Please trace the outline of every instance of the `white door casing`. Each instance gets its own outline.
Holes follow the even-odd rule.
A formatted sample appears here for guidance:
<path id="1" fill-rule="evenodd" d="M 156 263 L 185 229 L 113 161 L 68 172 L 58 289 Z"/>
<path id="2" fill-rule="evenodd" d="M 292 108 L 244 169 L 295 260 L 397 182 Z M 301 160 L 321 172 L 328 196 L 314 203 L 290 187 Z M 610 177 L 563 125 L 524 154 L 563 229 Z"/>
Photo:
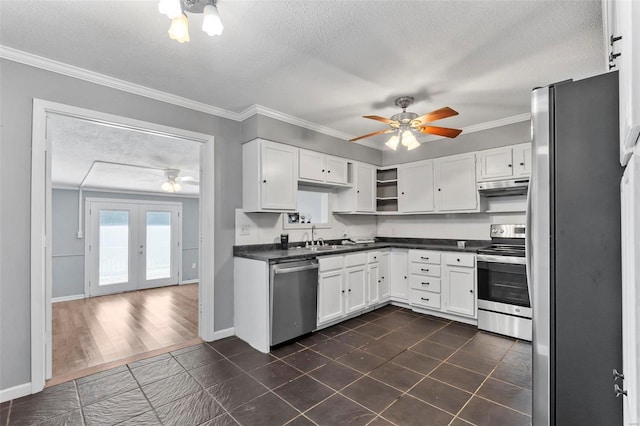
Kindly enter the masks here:
<path id="1" fill-rule="evenodd" d="M 214 338 L 214 229 L 214 137 L 210 135 L 90 110 L 82 108 L 38 99 L 34 99 L 33 108 L 31 173 L 31 226 L 30 257 L 31 269 L 30 273 L 31 327 L 31 393 L 37 393 L 44 388 L 46 378 L 51 377 L 51 269 L 51 235 L 49 231 L 51 224 L 51 189 L 50 146 L 50 142 L 47 138 L 47 117 L 53 113 L 99 123 L 117 126 L 123 128 L 173 137 L 201 144 L 200 164 L 201 168 L 200 205 L 200 259 L 207 259 L 206 263 L 200 260 L 199 311 L 199 336 L 205 340 L 210 341 Z"/>

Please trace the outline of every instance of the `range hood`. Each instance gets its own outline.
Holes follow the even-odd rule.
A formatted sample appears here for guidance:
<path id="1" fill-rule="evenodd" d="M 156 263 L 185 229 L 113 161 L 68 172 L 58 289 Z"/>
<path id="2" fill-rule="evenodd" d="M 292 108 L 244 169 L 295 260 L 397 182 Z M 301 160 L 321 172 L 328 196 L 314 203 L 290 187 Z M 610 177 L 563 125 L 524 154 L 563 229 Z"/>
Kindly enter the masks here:
<path id="1" fill-rule="evenodd" d="M 481 196 L 488 197 L 523 195 L 527 194 L 529 183 L 529 178 L 524 178 L 522 179 L 515 179 L 483 182 L 477 183 L 477 188 Z"/>

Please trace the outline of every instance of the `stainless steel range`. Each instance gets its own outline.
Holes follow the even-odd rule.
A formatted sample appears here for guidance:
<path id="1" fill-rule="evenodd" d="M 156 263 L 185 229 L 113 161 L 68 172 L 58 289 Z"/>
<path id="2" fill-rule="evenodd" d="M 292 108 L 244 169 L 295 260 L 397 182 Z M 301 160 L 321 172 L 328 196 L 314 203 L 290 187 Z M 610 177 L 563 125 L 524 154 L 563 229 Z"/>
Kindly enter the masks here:
<path id="1" fill-rule="evenodd" d="M 484 330 L 525 340 L 532 341 L 532 311 L 527 283 L 525 249 L 525 225 L 491 225 L 491 236 L 492 246 L 478 250 L 477 262 L 478 302 L 478 328 Z"/>

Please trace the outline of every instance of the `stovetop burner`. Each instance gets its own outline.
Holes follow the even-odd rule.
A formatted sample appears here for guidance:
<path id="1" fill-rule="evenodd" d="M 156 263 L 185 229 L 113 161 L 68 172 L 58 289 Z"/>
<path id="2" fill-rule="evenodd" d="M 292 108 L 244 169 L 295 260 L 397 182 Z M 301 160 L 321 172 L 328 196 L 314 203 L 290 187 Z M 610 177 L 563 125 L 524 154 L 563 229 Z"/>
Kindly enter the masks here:
<path id="1" fill-rule="evenodd" d="M 486 248 L 478 249 L 478 254 L 484 254 L 495 255 L 508 256 L 525 257 L 525 249 L 524 245 L 504 245 L 496 244 Z"/>

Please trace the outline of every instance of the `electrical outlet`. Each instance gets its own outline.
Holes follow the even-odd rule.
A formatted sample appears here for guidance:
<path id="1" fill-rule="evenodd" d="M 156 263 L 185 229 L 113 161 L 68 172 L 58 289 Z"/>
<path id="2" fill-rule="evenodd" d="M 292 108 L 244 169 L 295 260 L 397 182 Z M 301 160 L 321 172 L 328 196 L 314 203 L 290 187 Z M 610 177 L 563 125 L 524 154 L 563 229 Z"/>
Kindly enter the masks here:
<path id="1" fill-rule="evenodd" d="M 193 268 L 191 269 L 196 269 L 197 266 L 195 262 L 193 263 L 192 263 L 191 267 Z"/>
<path id="2" fill-rule="evenodd" d="M 245 236 L 250 234 L 251 226 L 248 224 L 241 224 L 240 233 L 240 235 L 244 235 Z"/>

